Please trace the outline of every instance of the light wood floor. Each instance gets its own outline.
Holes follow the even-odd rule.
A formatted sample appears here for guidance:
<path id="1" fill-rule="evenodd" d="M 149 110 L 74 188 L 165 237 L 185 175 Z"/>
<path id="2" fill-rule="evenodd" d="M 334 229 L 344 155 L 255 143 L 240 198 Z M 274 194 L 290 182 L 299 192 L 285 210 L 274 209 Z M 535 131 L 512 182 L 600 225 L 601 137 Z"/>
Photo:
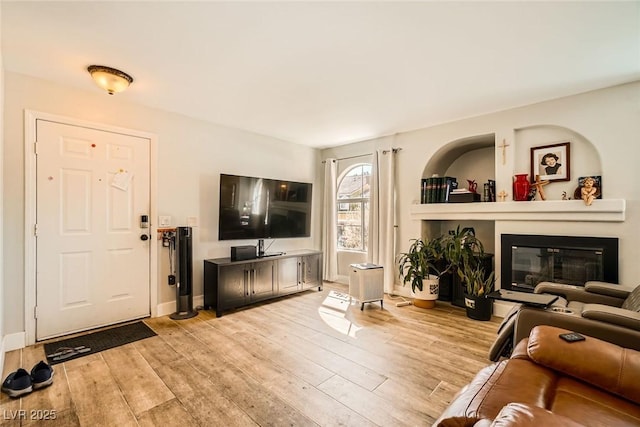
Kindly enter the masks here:
<path id="1" fill-rule="evenodd" d="M 54 385 L 17 399 L 2 394 L 0 416 L 3 425 L 86 426 L 314 426 L 403 426 L 430 425 L 441 413 L 455 393 L 488 363 L 487 352 L 497 330 L 498 322 L 479 322 L 468 319 L 462 309 L 443 302 L 431 311 L 410 306 L 395 308 L 395 302 L 386 298 L 384 311 L 378 304 L 365 304 L 365 311 L 334 296 L 348 291 L 346 286 L 325 283 L 323 292 L 311 291 L 227 314 L 218 319 L 210 311 L 202 311 L 193 319 L 177 321 L 164 317 L 144 320 L 159 336 L 55 365 Z M 20 366 L 28 370 L 45 356 L 42 344 L 6 353 L 3 378 Z M 53 412 L 56 420 L 36 421 Z"/>

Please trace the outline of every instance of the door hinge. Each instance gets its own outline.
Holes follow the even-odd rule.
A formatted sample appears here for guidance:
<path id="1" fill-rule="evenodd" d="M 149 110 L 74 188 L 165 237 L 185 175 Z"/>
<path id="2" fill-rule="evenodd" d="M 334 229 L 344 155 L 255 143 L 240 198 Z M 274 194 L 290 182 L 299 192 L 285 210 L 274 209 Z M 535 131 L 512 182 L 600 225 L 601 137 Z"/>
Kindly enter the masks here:
<path id="1" fill-rule="evenodd" d="M 38 309 L 37 311 L 38 307 L 36 306 L 34 306 L 34 319 L 37 319 L 38 317 Z"/>
<path id="2" fill-rule="evenodd" d="M 37 155 L 38 155 L 38 142 L 36 142 L 38 141 L 34 142 L 34 154 Z"/>
<path id="3" fill-rule="evenodd" d="M 37 238 L 38 232 L 38 224 L 36 224 L 38 223 L 34 224 L 34 236 L 36 236 Z"/>

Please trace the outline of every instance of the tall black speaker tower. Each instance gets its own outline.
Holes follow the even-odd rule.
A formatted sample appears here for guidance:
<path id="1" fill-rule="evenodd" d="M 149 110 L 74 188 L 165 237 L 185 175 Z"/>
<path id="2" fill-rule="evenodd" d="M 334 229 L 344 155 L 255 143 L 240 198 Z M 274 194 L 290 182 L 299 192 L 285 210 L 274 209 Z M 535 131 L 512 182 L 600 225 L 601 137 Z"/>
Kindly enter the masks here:
<path id="1" fill-rule="evenodd" d="M 176 253 L 176 312 L 170 315 L 170 318 L 177 320 L 190 318 L 195 316 L 199 313 L 193 309 L 193 276 L 192 253 L 192 227 L 177 227 L 175 239 Z"/>

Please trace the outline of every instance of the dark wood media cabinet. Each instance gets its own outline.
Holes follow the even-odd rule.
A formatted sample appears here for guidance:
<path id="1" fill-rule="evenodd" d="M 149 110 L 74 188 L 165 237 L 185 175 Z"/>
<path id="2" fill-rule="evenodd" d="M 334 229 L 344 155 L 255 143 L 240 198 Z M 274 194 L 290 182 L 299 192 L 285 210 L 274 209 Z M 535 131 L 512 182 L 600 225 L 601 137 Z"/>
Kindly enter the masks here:
<path id="1" fill-rule="evenodd" d="M 303 291 L 317 287 L 322 291 L 322 252 L 313 250 L 298 250 L 279 255 L 262 257 L 254 259 L 238 261 L 233 261 L 229 258 L 221 258 L 204 260 L 204 309 L 215 309 L 217 318 L 222 316 L 223 312 L 232 309 L 281 296 Z"/>

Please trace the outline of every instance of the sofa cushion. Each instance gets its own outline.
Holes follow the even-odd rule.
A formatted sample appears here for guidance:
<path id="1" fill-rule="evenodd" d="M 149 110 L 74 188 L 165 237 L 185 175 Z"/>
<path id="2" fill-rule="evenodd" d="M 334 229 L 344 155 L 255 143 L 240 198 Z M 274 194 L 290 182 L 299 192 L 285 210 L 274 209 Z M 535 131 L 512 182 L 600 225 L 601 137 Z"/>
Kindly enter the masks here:
<path id="1" fill-rule="evenodd" d="M 582 311 L 582 317 L 621 326 L 623 327 L 640 331 L 640 312 L 632 311 L 616 307 L 599 304 L 584 304 Z"/>
<path id="2" fill-rule="evenodd" d="M 640 426 L 640 407 L 634 403 L 611 394 L 570 377 L 561 377 L 558 382 L 555 395 L 550 410 L 556 414 L 562 415 L 585 425 L 593 425 L 623 427 Z"/>
<path id="3" fill-rule="evenodd" d="M 527 359 L 516 359 L 512 358 L 489 366 L 480 371 L 468 386 L 461 390 L 449 406 L 434 425 L 443 426 L 458 426 L 472 424 L 483 419 L 494 419 L 500 410 L 510 402 L 522 402 L 533 406 L 548 407 L 552 401 L 557 377 L 551 370 L 536 364 Z"/>
<path id="4" fill-rule="evenodd" d="M 542 426 L 549 427 L 583 427 L 583 424 L 580 424 L 566 417 L 554 413 L 545 409 L 520 403 L 511 403 L 503 408 L 490 426 L 493 427 L 538 427 Z M 478 427 L 477 423 L 474 427 Z"/>
<path id="5" fill-rule="evenodd" d="M 585 382 L 640 404 L 640 383 L 637 379 L 640 371 L 640 352 L 628 349 L 587 336 L 584 341 L 573 342 L 569 343 L 559 338 L 559 334 L 569 332 L 563 329 L 549 326 L 535 326 L 531 332 L 528 343 L 527 350 L 530 358 L 536 363 Z"/>
<path id="6" fill-rule="evenodd" d="M 621 308 L 633 311 L 640 312 L 640 286 L 637 286 L 628 296 L 622 304 Z"/>
<path id="7" fill-rule="evenodd" d="M 587 281 L 584 285 L 586 291 L 593 293 L 597 293 L 603 295 L 611 296 L 617 298 L 623 299 L 627 298 L 629 294 L 633 289 L 629 286 L 614 284 L 608 282 L 596 281 Z"/>

